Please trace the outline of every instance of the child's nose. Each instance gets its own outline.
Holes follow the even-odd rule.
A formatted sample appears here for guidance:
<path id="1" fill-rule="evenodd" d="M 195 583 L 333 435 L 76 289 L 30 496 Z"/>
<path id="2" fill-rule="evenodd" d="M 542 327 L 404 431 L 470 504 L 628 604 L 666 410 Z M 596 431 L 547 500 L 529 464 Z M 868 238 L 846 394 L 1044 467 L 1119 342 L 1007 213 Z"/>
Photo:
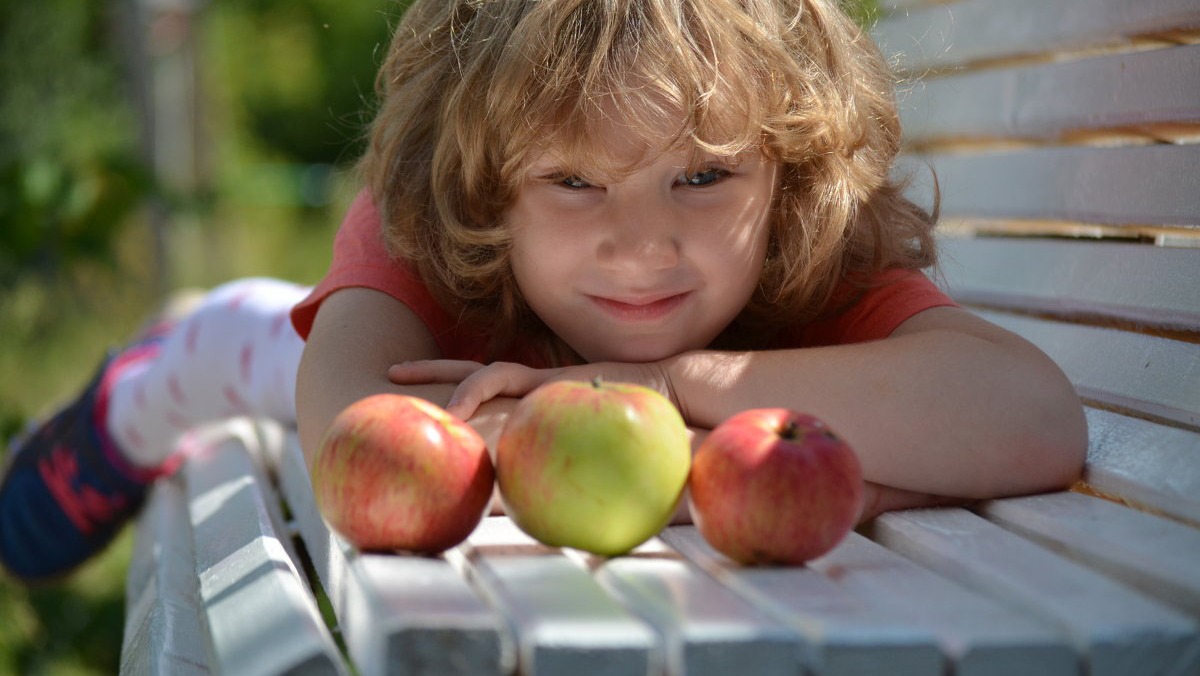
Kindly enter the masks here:
<path id="1" fill-rule="evenodd" d="M 612 267 L 632 270 L 647 269 L 661 269 L 675 266 L 679 262 L 680 244 L 678 233 L 669 216 L 649 207 L 632 206 L 627 209 L 615 210 L 605 236 L 600 242 L 598 256 L 602 263 Z"/>

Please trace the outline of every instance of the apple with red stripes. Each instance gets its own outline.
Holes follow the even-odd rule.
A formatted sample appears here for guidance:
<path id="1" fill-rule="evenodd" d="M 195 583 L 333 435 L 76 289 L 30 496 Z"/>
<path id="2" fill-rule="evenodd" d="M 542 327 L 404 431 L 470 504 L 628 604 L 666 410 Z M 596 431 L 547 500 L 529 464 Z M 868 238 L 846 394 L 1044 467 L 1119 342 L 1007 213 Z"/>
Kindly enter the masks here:
<path id="1" fill-rule="evenodd" d="M 802 564 L 828 552 L 840 542 L 855 525 L 863 509 L 864 487 L 860 463 L 852 448 L 817 417 L 781 408 L 743 410 L 724 421 L 702 441 L 693 459 L 689 488 L 690 512 L 701 535 L 715 549 L 742 564 Z"/>
<path id="2" fill-rule="evenodd" d="M 481 521 L 492 497 L 495 473 L 485 442 L 473 428 L 435 404 L 412 396 L 386 393 L 370 396 L 348 406 L 333 420 L 312 462 L 312 483 L 317 506 L 331 528 L 360 550 L 402 550 L 433 555 L 461 543 Z"/>

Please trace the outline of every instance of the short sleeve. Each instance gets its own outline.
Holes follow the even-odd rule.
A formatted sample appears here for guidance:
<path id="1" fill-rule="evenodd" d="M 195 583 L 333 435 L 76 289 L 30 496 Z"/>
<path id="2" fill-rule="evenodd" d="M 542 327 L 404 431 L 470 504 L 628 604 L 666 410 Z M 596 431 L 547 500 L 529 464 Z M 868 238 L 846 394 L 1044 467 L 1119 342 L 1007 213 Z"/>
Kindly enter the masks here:
<path id="1" fill-rule="evenodd" d="M 335 236 L 332 261 L 327 274 L 313 289 L 310 294 L 292 309 L 291 320 L 297 332 L 302 338 L 307 339 L 321 303 L 333 292 L 345 288 L 360 287 L 378 290 L 401 301 L 411 308 L 436 337 L 446 335 L 450 330 L 450 321 L 411 266 L 389 255 L 382 239 L 381 219 L 368 193 L 364 190 L 356 196 Z"/>
<path id="2" fill-rule="evenodd" d="M 850 291 L 848 286 L 836 293 L 835 297 L 845 297 L 860 294 L 848 307 L 782 333 L 779 347 L 808 347 L 857 343 L 886 338 L 902 323 L 921 311 L 935 307 L 953 307 L 957 304 L 921 272 L 912 270 L 895 269 L 882 272 L 869 288 L 859 291 Z"/>

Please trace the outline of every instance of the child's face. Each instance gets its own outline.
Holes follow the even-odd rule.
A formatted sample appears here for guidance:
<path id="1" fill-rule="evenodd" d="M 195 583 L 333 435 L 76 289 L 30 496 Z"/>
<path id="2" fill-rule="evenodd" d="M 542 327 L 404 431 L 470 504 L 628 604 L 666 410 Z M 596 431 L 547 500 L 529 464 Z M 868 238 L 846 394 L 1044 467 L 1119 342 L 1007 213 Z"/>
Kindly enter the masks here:
<path id="1" fill-rule="evenodd" d="M 688 149 L 667 152 L 637 164 L 637 170 L 609 178 L 588 166 L 565 169 L 552 150 L 533 158 L 507 219 L 513 230 L 512 268 L 518 285 L 534 313 L 587 361 L 645 362 L 708 346 L 746 305 L 758 283 L 767 249 L 769 214 L 777 176 L 777 164 L 754 151 L 734 158 L 711 156 L 690 177 L 685 170 L 691 155 Z M 636 163 L 644 151 L 637 135 L 619 124 L 599 125 L 600 141 L 616 158 Z"/>

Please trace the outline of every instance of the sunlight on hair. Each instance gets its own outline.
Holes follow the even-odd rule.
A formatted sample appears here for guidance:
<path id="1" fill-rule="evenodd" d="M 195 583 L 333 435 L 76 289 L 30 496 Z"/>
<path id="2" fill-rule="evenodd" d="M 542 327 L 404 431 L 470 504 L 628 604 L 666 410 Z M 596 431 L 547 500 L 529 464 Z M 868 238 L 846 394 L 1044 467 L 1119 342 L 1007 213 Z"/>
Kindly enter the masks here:
<path id="1" fill-rule="evenodd" d="M 932 217 L 906 199 L 888 171 L 899 148 L 900 131 L 894 98 L 895 78 L 874 45 L 833 0 L 623 0 L 617 1 L 447 0 L 415 4 L 406 14 L 379 75 L 381 105 L 372 127 L 369 148 L 360 166 L 383 220 L 388 250 L 413 262 L 437 299 L 467 321 L 498 327 L 499 340 L 538 331 L 512 277 L 508 259 L 511 235 L 504 219 L 532 158 L 552 149 L 566 166 L 600 167 L 618 175 L 664 151 L 690 147 L 696 164 L 704 154 L 728 157 L 759 148 L 781 164 L 768 259 L 757 293 L 738 322 L 749 333 L 767 336 L 786 317 L 803 322 L 822 310 L 838 283 L 863 279 L 886 267 L 922 268 L 933 260 Z M 631 166 L 627 155 L 615 156 L 597 129 L 617 120 L 645 143 Z M 546 331 L 543 342 L 552 347 L 557 341 Z"/>

